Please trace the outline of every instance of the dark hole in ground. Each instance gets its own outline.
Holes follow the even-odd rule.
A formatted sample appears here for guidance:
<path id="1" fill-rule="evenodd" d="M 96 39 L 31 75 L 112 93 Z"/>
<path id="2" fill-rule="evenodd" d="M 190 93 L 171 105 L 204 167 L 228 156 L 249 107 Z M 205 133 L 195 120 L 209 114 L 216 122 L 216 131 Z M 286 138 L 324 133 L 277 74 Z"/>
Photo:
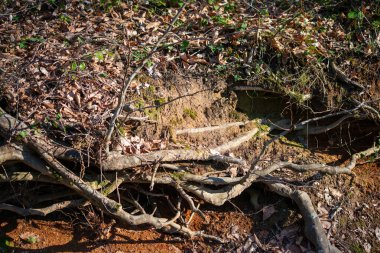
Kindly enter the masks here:
<path id="1" fill-rule="evenodd" d="M 353 117 L 345 120 L 338 126 L 326 132 L 320 134 L 314 135 L 299 134 L 299 132 L 291 133 L 286 136 L 288 140 L 298 143 L 306 148 L 316 152 L 320 152 L 332 154 L 342 154 L 348 156 L 366 149 L 373 145 L 379 139 L 380 133 L 380 128 L 376 123 L 368 119 L 358 119 Z M 292 102 L 290 97 L 274 93 L 259 91 L 235 91 L 238 99 L 236 107 L 236 110 L 245 113 L 251 119 L 265 119 L 271 122 L 275 122 L 286 119 L 294 124 L 323 115 L 316 115 Z M 338 120 L 341 116 L 337 116 L 328 119 L 310 123 L 308 127 L 315 127 L 326 126 Z M 271 133 L 275 135 L 280 133 L 284 130 L 273 130 Z M 318 103 L 317 107 L 321 107 Z"/>

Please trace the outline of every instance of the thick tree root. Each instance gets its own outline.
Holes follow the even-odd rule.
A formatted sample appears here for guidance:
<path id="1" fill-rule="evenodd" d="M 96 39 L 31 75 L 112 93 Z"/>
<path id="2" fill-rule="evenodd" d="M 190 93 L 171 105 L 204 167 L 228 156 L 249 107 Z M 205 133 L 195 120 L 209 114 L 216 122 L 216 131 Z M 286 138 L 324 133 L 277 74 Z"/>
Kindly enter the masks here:
<path id="1" fill-rule="evenodd" d="M 239 126 L 244 126 L 250 123 L 252 121 L 248 121 L 244 122 L 235 122 L 227 123 L 222 125 L 206 127 L 196 128 L 189 128 L 185 129 L 177 130 L 175 132 L 176 135 L 189 134 L 196 134 L 208 132 L 212 131 L 216 131 L 223 130 L 227 128 Z"/>
<path id="2" fill-rule="evenodd" d="M 243 160 L 235 158 L 223 156 L 222 154 L 240 146 L 243 143 L 250 140 L 259 132 L 259 128 L 256 127 L 251 130 L 222 145 L 210 149 L 196 150 L 181 149 L 179 150 L 163 150 L 137 155 L 122 155 L 115 152 L 111 152 L 106 160 L 102 164 L 104 170 L 107 171 L 123 170 L 127 168 L 131 168 L 153 163 L 158 161 L 163 162 L 193 161 L 208 161 L 212 160 L 217 161 L 226 161 L 231 163 L 246 164 Z"/>
<path id="3" fill-rule="evenodd" d="M 272 191 L 280 195 L 285 197 L 290 198 L 296 203 L 303 217 L 305 223 L 304 228 L 305 232 L 305 236 L 313 243 L 316 248 L 317 252 L 330 253 L 340 253 L 341 251 L 334 246 L 330 244 L 328 239 L 316 212 L 315 211 L 312 203 L 310 198 L 306 192 L 299 190 L 294 190 L 288 186 L 278 183 L 264 182 L 269 188 Z"/>

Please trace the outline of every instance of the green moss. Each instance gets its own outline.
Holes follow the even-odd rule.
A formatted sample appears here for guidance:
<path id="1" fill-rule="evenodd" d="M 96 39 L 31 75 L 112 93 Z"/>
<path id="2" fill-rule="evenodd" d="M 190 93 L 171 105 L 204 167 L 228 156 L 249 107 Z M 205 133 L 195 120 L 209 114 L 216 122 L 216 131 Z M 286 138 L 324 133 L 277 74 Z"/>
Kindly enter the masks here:
<path id="1" fill-rule="evenodd" d="M 174 172 L 170 174 L 172 178 L 176 180 L 177 181 L 181 181 L 183 177 L 186 173 L 187 172 Z"/>
<path id="2" fill-rule="evenodd" d="M 284 136 L 281 136 L 280 138 L 280 142 L 282 142 L 284 144 L 291 146 L 302 148 L 303 148 L 305 147 L 301 144 L 297 142 L 293 141 L 292 141 L 288 139 Z"/>
<path id="3" fill-rule="evenodd" d="M 342 216 L 338 218 L 339 222 L 338 224 L 343 227 L 345 227 L 347 225 L 348 221 L 348 217 L 346 216 Z"/>
<path id="4" fill-rule="evenodd" d="M 352 245 L 351 248 L 354 253 L 364 253 L 366 252 L 362 246 L 358 243 L 356 243 Z"/>
<path id="5" fill-rule="evenodd" d="M 154 100 L 154 104 L 157 106 L 160 106 L 164 104 L 166 101 L 166 99 L 164 98 L 157 98 Z"/>
<path id="6" fill-rule="evenodd" d="M 144 110 L 145 114 L 150 118 L 148 119 L 154 120 L 158 120 L 160 113 L 158 109 L 152 108 L 153 109 L 148 109 Z"/>
<path id="7" fill-rule="evenodd" d="M 136 108 L 141 109 L 145 107 L 145 101 L 142 99 L 140 99 L 136 101 L 135 106 Z"/>
<path id="8" fill-rule="evenodd" d="M 241 120 L 242 118 L 242 117 L 241 113 L 240 113 L 236 111 L 232 111 L 229 113 L 229 117 L 236 120 Z"/>
<path id="9" fill-rule="evenodd" d="M 194 120 L 197 118 L 197 112 L 190 108 L 185 108 L 183 111 L 183 115 L 184 117 L 188 117 Z"/>
<path id="10" fill-rule="evenodd" d="M 268 125 L 260 124 L 259 125 L 259 131 L 262 132 L 269 132 L 270 131 L 270 127 Z"/>

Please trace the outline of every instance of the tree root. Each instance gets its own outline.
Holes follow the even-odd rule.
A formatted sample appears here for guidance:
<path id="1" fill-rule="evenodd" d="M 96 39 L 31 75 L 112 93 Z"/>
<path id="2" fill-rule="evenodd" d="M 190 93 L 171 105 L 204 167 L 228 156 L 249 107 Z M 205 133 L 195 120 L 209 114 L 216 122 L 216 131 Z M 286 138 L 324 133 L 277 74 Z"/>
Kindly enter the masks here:
<path id="1" fill-rule="evenodd" d="M 164 150 L 152 152 L 144 154 L 134 155 L 122 155 L 112 151 L 107 158 L 102 164 L 104 170 L 107 171 L 124 170 L 124 169 L 136 167 L 152 163 L 156 161 L 167 162 L 190 161 L 209 161 L 209 160 L 230 162 L 231 163 L 246 164 L 244 160 L 219 155 L 238 147 L 251 139 L 259 132 L 259 128 L 256 127 L 251 130 L 224 144 L 211 149 L 195 150 L 182 149 L 176 150 Z"/>
<path id="2" fill-rule="evenodd" d="M 317 214 L 314 209 L 313 205 L 310 198 L 306 192 L 299 190 L 294 190 L 288 186 L 278 183 L 264 182 L 268 187 L 272 191 L 282 196 L 292 199 L 296 203 L 299 208 L 302 215 L 305 223 L 304 228 L 305 232 L 305 236 L 313 243 L 316 248 L 317 252 L 323 252 L 340 253 L 341 251 L 334 246 L 330 244 L 329 240 L 328 240 Z"/>
<path id="3" fill-rule="evenodd" d="M 292 198 L 298 205 L 305 220 L 307 227 L 305 232 L 310 241 L 320 250 L 326 252 L 337 252 L 329 243 L 323 232 L 308 195 L 302 191 L 294 190 L 288 186 L 268 181 L 264 178 L 274 171 L 285 168 L 300 172 L 315 171 L 331 174 L 351 174 L 359 158 L 379 152 L 380 147 L 374 147 L 353 155 L 349 163 L 344 166 L 331 166 L 323 164 L 312 164 L 300 165 L 284 161 L 276 162 L 262 170 L 257 170 L 256 166 L 266 151 L 266 149 L 277 137 L 271 140 L 265 145 L 257 159 L 252 163 L 250 168 L 244 176 L 235 178 L 227 177 L 202 176 L 184 172 L 173 174 L 156 171 L 162 162 L 201 161 L 211 160 L 228 163 L 235 163 L 245 167 L 247 163 L 241 159 L 221 155 L 261 134 L 267 133 L 256 127 L 251 130 L 224 144 L 208 150 L 163 150 L 139 155 L 127 156 L 114 153 L 109 155 L 102 165 L 104 172 L 101 179 L 106 179 L 105 184 L 98 184 L 99 176 L 84 175 L 83 179 L 63 165 L 57 158 L 74 159 L 80 152 L 65 148 L 39 135 L 34 135 L 30 133 L 20 141 L 24 142 L 20 146 L 8 144 L 0 147 L 0 164 L 12 161 L 20 161 L 38 172 L 11 171 L 0 175 L 0 182 L 25 181 L 36 181 L 46 183 L 61 184 L 76 192 L 83 199 L 62 201 L 43 208 L 22 208 L 4 203 L 0 203 L 0 209 L 14 212 L 24 216 L 29 215 L 45 215 L 55 210 L 91 203 L 95 205 L 105 212 L 118 219 L 133 225 L 149 224 L 157 229 L 185 234 L 189 236 L 199 236 L 217 241 L 224 242 L 221 238 L 204 234 L 200 231 L 193 231 L 175 222 L 180 216 L 179 209 L 176 209 L 176 213 L 171 219 L 155 217 L 147 213 L 137 201 L 131 200 L 124 196 L 120 198 L 117 190 L 117 197 L 132 204 L 139 210 L 140 215 L 134 215 L 124 210 L 122 205 L 107 196 L 119 188 L 122 183 L 165 184 L 173 186 L 182 198 L 187 201 L 192 211 L 197 213 L 204 217 L 203 213 L 195 205 L 189 193 L 209 203 L 219 206 L 233 198 L 238 196 L 255 182 L 263 182 L 280 195 Z M 0 135 L 9 138 L 9 131 L 18 131 L 20 127 L 26 129 L 25 125 L 6 113 L 2 113 L 0 117 Z M 293 130 L 302 130 L 307 123 L 339 115 L 345 115 L 333 124 L 338 125 L 354 111 L 362 107 L 361 103 L 354 109 L 334 114 L 311 119 L 298 124 L 280 134 L 284 135 Z M 151 163 L 157 163 L 152 177 L 145 174 L 134 177 L 124 171 L 118 174 L 112 170 L 122 170 Z M 179 167 L 173 168 L 178 171 Z M 208 189 L 207 185 L 213 186 Z"/>
<path id="4" fill-rule="evenodd" d="M 0 210 L 5 210 L 10 211 L 22 216 L 45 216 L 49 214 L 58 210 L 60 210 L 71 207 L 79 207 L 84 205 L 89 202 L 86 201 L 82 199 L 77 199 L 79 200 L 71 200 L 59 202 L 44 208 L 32 209 L 34 208 L 23 208 L 11 205 L 10 204 L 0 203 Z"/>
<path id="5" fill-rule="evenodd" d="M 357 90 L 361 91 L 365 88 L 360 84 L 350 79 L 343 71 L 338 68 L 334 62 L 333 60 L 329 61 L 329 69 L 330 71 L 337 80 L 343 83 L 345 88 Z"/>
<path id="6" fill-rule="evenodd" d="M 176 135 L 189 134 L 195 134 L 213 131 L 223 130 L 224 129 L 236 126 L 244 126 L 248 124 L 253 121 L 248 121 L 244 122 L 237 122 L 227 123 L 222 125 L 206 127 L 196 128 L 189 128 L 185 129 L 177 130 L 175 132 Z"/>

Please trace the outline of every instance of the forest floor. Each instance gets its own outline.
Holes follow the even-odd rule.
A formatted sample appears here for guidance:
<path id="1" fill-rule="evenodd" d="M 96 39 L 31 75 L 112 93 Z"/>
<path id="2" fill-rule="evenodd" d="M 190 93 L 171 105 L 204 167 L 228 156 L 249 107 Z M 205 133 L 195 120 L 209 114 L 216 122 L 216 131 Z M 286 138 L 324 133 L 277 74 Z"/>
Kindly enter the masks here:
<path id="1" fill-rule="evenodd" d="M 260 152 L 267 141 L 279 134 L 278 129 L 263 136 L 257 135 L 224 155 L 249 161 L 259 160 L 258 170 L 270 165 L 272 161 L 284 161 L 300 164 L 320 163 L 333 166 L 346 165 L 352 155 L 379 144 L 380 104 L 380 9 L 378 1 L 359 3 L 348 1 L 275 1 L 252 6 L 251 1 L 189 1 L 168 33 L 167 28 L 184 1 L 52 1 L 5 1 L 0 7 L 0 107 L 11 115 L 27 124 L 37 133 L 78 150 L 94 161 L 101 157 L 104 137 L 127 76 L 147 57 L 161 36 L 167 35 L 128 88 L 126 106 L 118 123 L 109 149 L 130 156 L 170 149 L 197 150 L 217 147 L 255 128 L 253 119 L 272 123 L 287 119 L 291 127 L 308 119 L 354 110 L 352 114 L 330 130 L 314 135 L 295 131 L 274 141 L 261 157 Z M 286 252 L 312 252 L 316 249 L 305 236 L 303 220 L 295 203 L 270 191 L 264 183 L 256 182 L 241 194 L 218 207 L 191 195 L 205 216 L 205 220 L 184 204 L 181 208 L 180 221 L 191 229 L 222 238 L 227 243 L 221 244 L 202 238 L 189 238 L 176 234 L 167 234 L 146 225 L 136 226 L 121 223 L 92 205 L 71 209 L 63 209 L 43 217 L 24 217 L 0 209 L 0 252 Z M 361 253 L 380 252 L 380 164 L 377 152 L 372 158 L 360 158 L 351 175 L 329 175 L 318 172 L 296 172 L 285 169 L 271 173 L 272 179 L 302 190 L 309 194 L 329 241 L 343 252 Z M 12 182 L 4 179 L 7 173 L 26 166 L 11 163 L 2 165 L 0 185 L 0 202 L 25 207 L 47 203 L 43 198 L 67 189 L 59 185 L 34 182 Z M 119 191 L 159 217 L 171 217 L 174 211 L 168 207 L 168 199 L 174 201 L 180 197 L 172 186 L 156 183 L 149 192 L 149 184 L 124 183 L 111 198 L 119 198 Z M 175 164 L 193 175 L 217 175 L 234 179 L 247 174 L 242 167 L 209 161 L 181 161 Z M 206 133 L 192 134 L 173 134 L 178 130 L 222 125 L 233 122 L 244 122 L 244 124 Z M 82 160 L 76 163 L 62 162 L 78 174 L 99 172 Z M 27 138 L 29 133 L 23 130 L 0 139 L 1 145 Z M 152 165 L 126 169 L 131 176 L 152 175 Z M 337 116 L 311 124 L 310 128 L 329 125 L 342 119 Z M 171 169 L 160 168 L 160 173 L 179 178 Z M 144 190 L 153 194 L 165 195 L 167 199 L 143 194 Z M 133 205 L 125 205 L 125 210 L 134 211 Z"/>

